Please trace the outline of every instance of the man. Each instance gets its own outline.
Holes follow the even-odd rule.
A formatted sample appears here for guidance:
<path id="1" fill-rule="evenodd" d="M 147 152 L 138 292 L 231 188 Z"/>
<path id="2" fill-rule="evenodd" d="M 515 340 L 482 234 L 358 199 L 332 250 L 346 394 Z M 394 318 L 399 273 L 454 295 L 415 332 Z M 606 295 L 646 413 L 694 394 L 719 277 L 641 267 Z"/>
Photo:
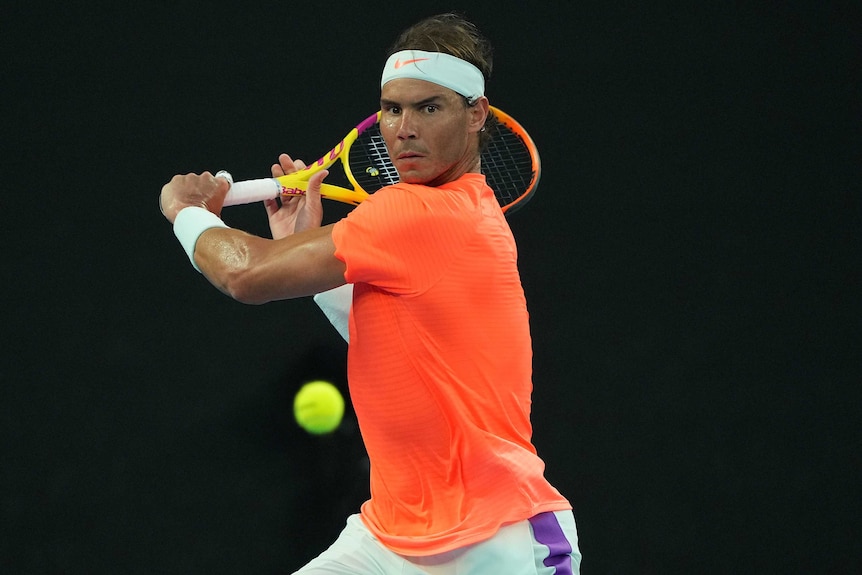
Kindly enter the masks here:
<path id="1" fill-rule="evenodd" d="M 321 227 L 319 185 L 326 172 L 313 177 L 306 198 L 266 203 L 274 240 L 263 239 L 227 227 L 218 216 L 228 184 L 208 174 L 177 176 L 162 189 L 161 206 L 192 262 L 216 287 L 242 302 L 257 303 L 316 294 L 348 283 L 354 286 L 349 321 L 348 379 L 351 397 L 371 464 L 371 495 L 330 548 L 299 571 L 300 575 L 386 573 L 578 573 L 580 561 L 575 523 L 570 504 L 543 476 L 544 465 L 530 441 L 531 347 L 527 309 L 517 267 L 515 242 L 501 210 L 480 169 L 480 145 L 490 107 L 483 88 L 491 69 L 491 47 L 470 22 L 451 14 L 426 19 L 402 33 L 386 62 L 381 81 L 381 132 L 402 182 L 379 191 L 338 223 Z M 282 155 L 273 175 L 303 167 Z"/>

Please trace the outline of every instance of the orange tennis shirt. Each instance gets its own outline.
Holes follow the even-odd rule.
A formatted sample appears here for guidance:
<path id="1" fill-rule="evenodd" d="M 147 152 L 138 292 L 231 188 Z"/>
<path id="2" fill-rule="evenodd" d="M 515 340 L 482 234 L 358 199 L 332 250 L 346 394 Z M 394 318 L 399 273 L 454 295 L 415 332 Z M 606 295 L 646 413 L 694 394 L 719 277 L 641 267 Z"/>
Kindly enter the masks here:
<path id="1" fill-rule="evenodd" d="M 516 244 L 503 214 L 483 175 L 469 174 L 441 187 L 400 184 L 381 189 L 333 227 L 336 256 L 346 263 L 345 281 L 355 284 L 349 327 L 348 376 L 350 393 L 370 461 L 370 498 L 361 508 L 362 520 L 387 548 L 405 555 L 437 554 L 489 538 L 504 524 L 524 520 L 540 512 L 571 509 L 569 502 L 544 478 L 544 465 L 531 442 L 532 351 L 527 308 L 517 266 Z"/>

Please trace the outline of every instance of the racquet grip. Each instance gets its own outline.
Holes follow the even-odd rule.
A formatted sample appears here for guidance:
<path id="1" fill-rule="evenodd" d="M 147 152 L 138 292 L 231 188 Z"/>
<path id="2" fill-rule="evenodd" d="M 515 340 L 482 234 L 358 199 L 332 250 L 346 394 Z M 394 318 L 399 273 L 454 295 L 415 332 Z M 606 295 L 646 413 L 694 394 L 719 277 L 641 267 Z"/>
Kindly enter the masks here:
<path id="1" fill-rule="evenodd" d="M 265 178 L 249 180 L 238 182 L 233 182 L 229 173 L 223 171 L 216 174 L 216 177 L 222 177 L 228 180 L 232 184 L 224 200 L 224 206 L 229 206 L 259 202 L 266 200 L 273 199 L 280 196 L 283 188 L 275 178 Z"/>
<path id="2" fill-rule="evenodd" d="M 223 207 L 253 203 L 285 196 L 304 195 L 310 183 L 302 178 L 301 174 L 298 178 L 295 173 L 277 178 L 264 178 L 234 182 L 231 175 L 225 171 L 219 171 L 214 176 L 226 179 L 231 186 L 225 198 Z M 337 186 L 325 184 L 320 185 L 321 196 L 333 200 L 353 205 L 357 205 L 367 198 L 369 194 L 361 189 L 351 190 Z M 308 170 L 301 170 L 302 174 L 307 174 Z"/>

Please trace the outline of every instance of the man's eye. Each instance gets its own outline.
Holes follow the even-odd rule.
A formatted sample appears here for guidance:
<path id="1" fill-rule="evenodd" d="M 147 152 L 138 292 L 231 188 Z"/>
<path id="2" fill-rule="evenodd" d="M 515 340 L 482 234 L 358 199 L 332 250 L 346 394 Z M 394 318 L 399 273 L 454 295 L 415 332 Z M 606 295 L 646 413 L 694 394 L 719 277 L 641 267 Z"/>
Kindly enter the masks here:
<path id="1" fill-rule="evenodd" d="M 430 105 L 426 106 L 426 111 L 429 113 L 433 113 L 437 111 L 438 107 L 433 105 Z"/>

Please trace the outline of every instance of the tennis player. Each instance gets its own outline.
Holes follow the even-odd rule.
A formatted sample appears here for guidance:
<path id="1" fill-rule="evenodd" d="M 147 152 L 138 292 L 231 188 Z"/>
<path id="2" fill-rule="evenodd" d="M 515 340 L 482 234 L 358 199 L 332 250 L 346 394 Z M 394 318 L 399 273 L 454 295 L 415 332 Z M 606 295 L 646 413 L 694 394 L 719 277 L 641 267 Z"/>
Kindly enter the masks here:
<path id="1" fill-rule="evenodd" d="M 297 572 L 303 575 L 344 574 L 578 574 L 581 557 L 572 506 L 544 477 L 544 465 L 531 441 L 532 348 L 526 303 L 517 266 L 516 245 L 505 218 L 480 169 L 480 145 L 490 108 L 484 87 L 492 66 L 491 46 L 473 25 L 457 15 L 447 14 L 425 19 L 402 33 L 382 69 L 380 130 L 402 182 L 382 189 L 333 225 L 321 226 L 319 186 L 326 172 L 313 176 L 306 197 L 267 205 L 274 240 L 263 239 L 228 227 L 219 216 L 228 185 L 210 174 L 176 176 L 161 190 L 160 205 L 192 263 L 218 289 L 242 302 L 257 303 L 313 295 L 350 283 L 348 374 L 350 394 L 371 465 L 370 496 L 330 548 Z M 274 176 L 303 167 L 284 154 L 273 168 Z"/>

